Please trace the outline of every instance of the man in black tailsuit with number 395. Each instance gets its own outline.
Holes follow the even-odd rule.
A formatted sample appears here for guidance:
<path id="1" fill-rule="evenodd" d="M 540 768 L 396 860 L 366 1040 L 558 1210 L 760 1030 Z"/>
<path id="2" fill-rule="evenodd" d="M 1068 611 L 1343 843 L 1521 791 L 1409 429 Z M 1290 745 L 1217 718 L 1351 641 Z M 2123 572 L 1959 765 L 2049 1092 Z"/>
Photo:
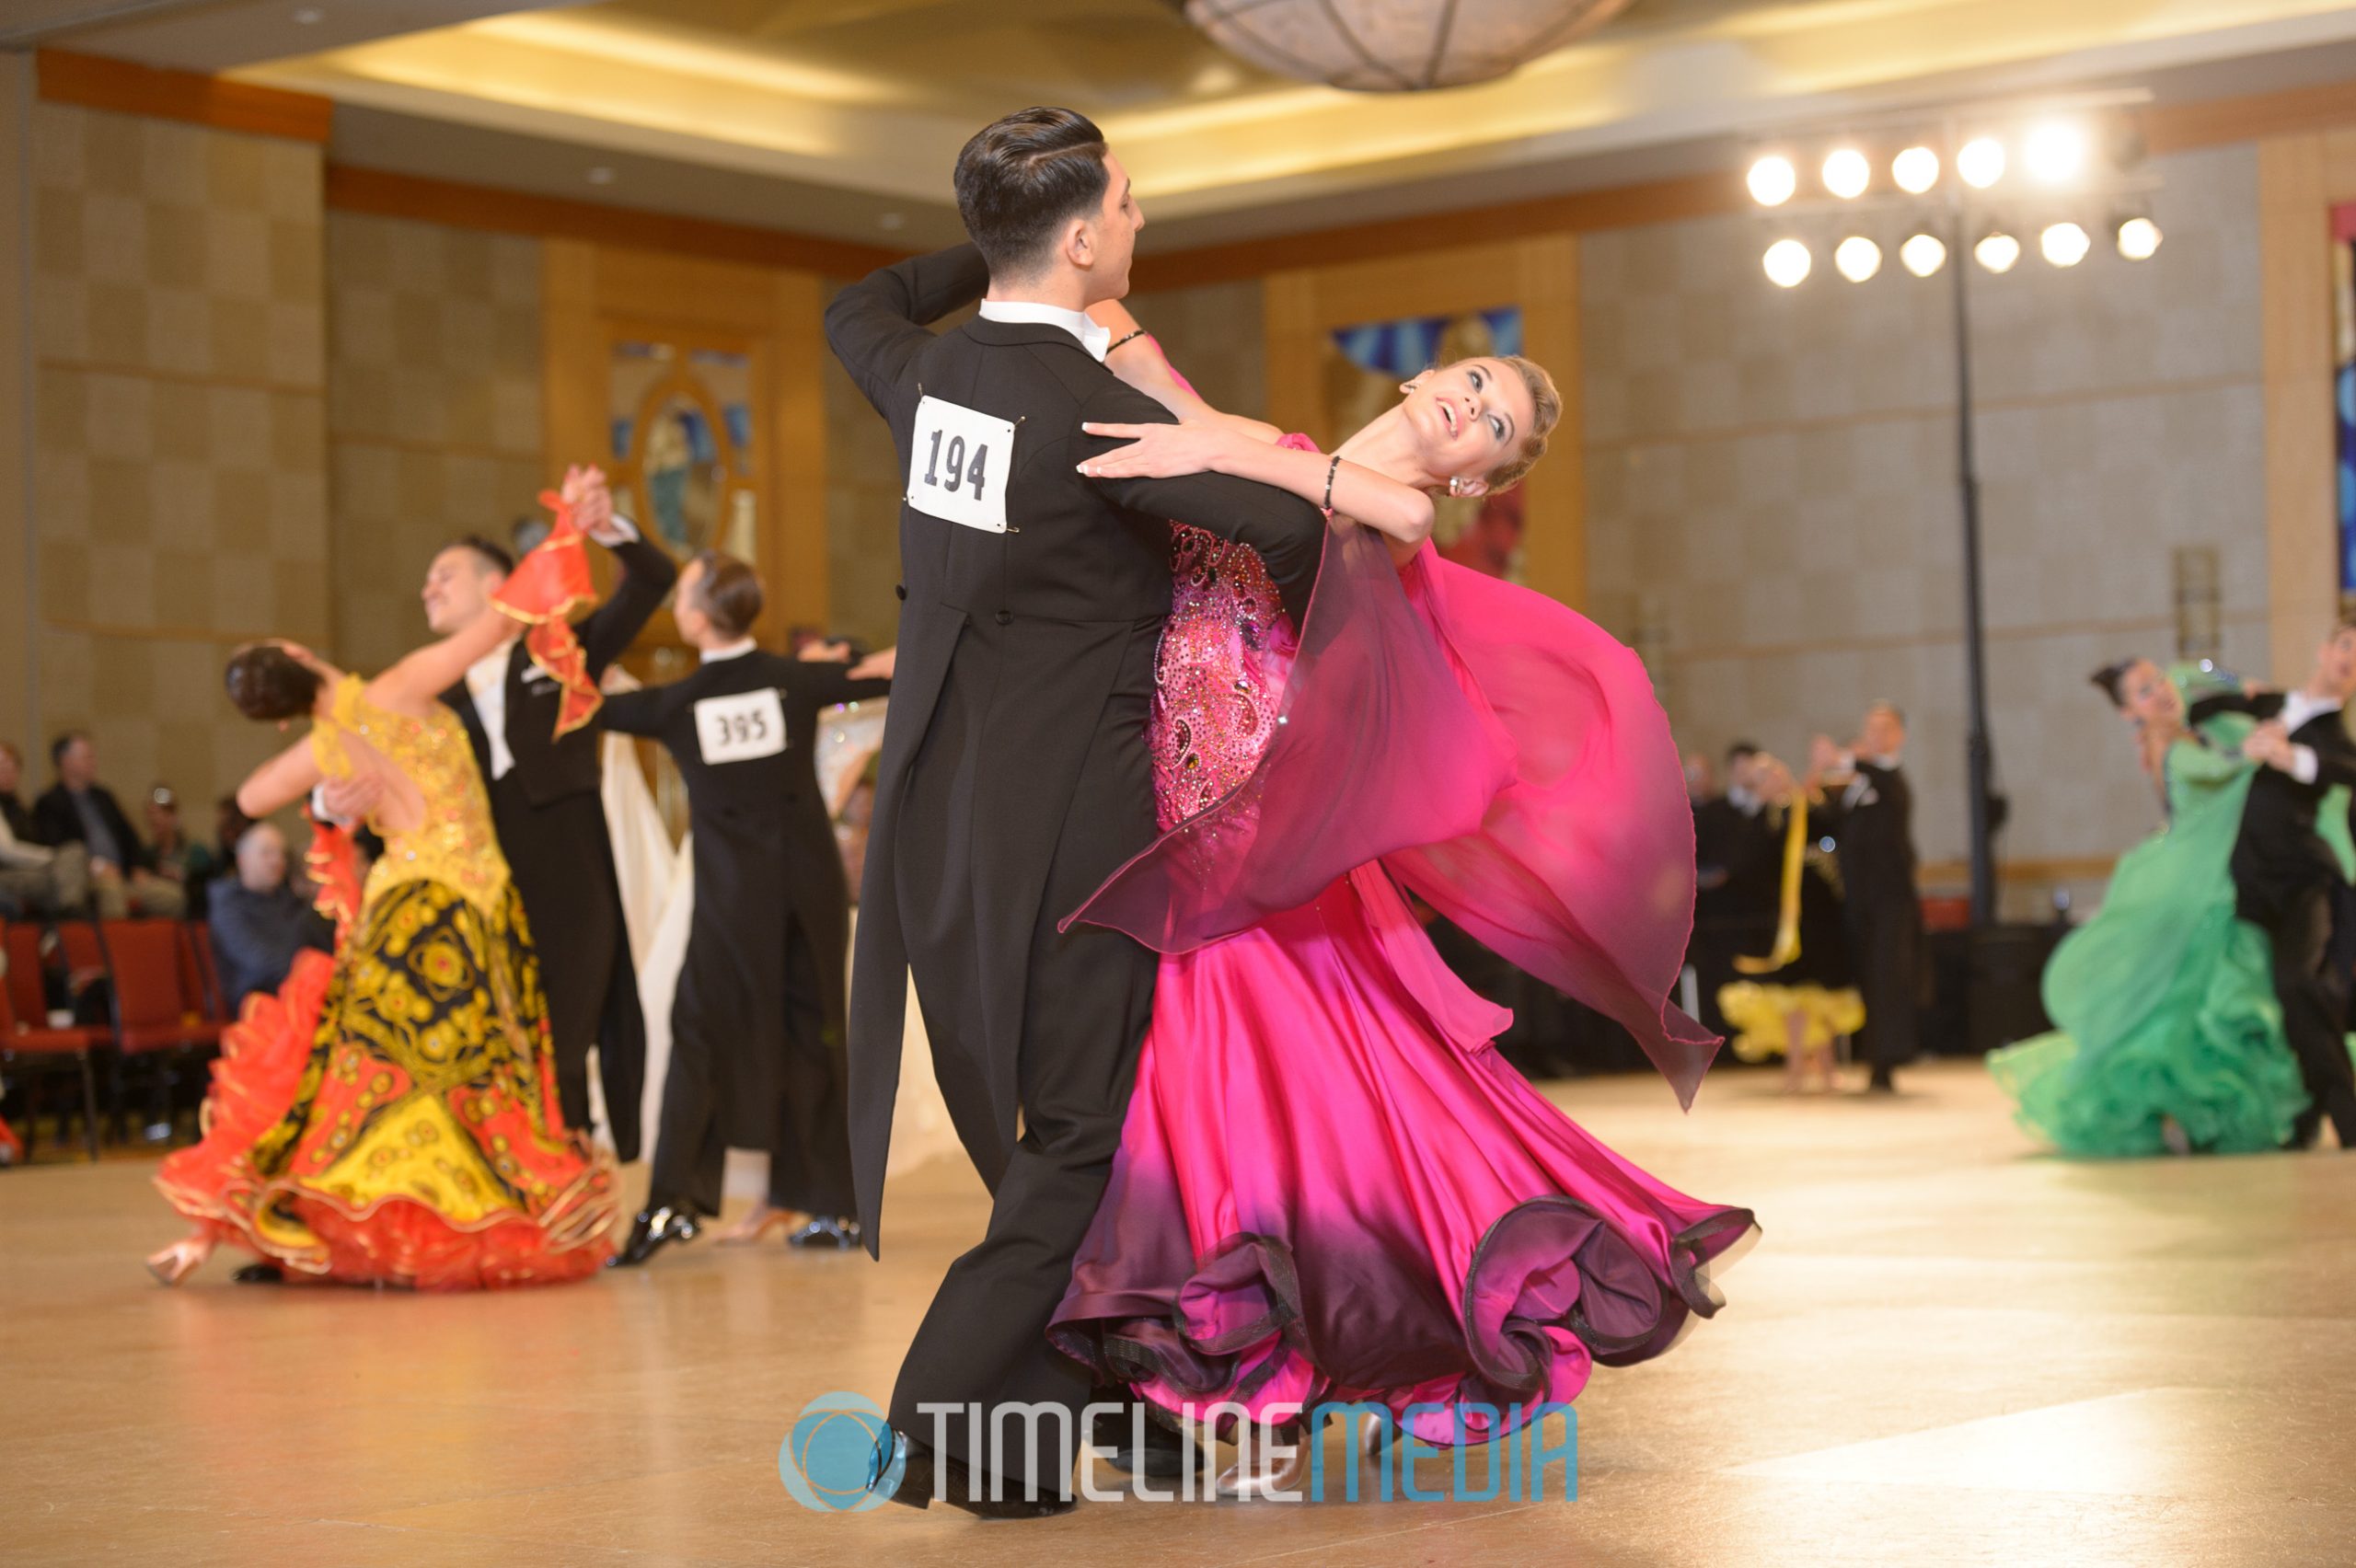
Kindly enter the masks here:
<path id="1" fill-rule="evenodd" d="M 940 1421 L 919 1406 L 1061 1405 L 1073 1417 L 1091 1394 L 1086 1373 L 1051 1349 L 1045 1332 L 1109 1175 L 1151 1005 L 1156 956 L 1126 936 L 1082 925 L 1058 935 L 1055 925 L 1156 834 L 1146 731 L 1158 639 L 1171 604 L 1171 521 L 1244 542 L 1260 553 L 1298 625 L 1324 544 L 1322 514 L 1300 499 L 1227 476 L 1091 480 L 1076 467 L 1119 443 L 1081 433 L 1081 422 L 1169 422 L 1169 413 L 1103 366 L 1107 336 L 1083 312 L 1124 294 L 1139 214 L 1126 173 L 1091 122 L 1068 110 L 1035 108 L 986 127 L 960 153 L 954 183 L 972 245 L 886 268 L 838 294 L 826 317 L 832 349 L 892 428 L 907 486 L 900 524 L 904 605 L 856 941 L 850 1018 L 850 1119 L 860 1219 L 871 1251 L 879 1247 L 881 1198 L 904 1022 L 904 972 L 912 972 L 941 1088 L 962 1141 L 994 1194 L 987 1238 L 953 1263 L 911 1346 L 895 1391 L 875 1486 L 919 1507 L 934 1494 L 979 1513 L 1031 1517 L 1070 1508 L 1072 1422 L 986 1424 L 976 1446 L 963 1417 Z M 937 337 L 923 327 L 987 290 L 979 319 Z"/>

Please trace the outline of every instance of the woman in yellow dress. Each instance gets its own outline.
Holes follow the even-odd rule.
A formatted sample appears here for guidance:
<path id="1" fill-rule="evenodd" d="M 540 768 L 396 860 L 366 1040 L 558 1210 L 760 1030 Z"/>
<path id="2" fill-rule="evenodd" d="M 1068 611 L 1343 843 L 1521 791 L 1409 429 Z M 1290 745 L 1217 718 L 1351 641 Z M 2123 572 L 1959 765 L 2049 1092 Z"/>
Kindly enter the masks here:
<path id="1" fill-rule="evenodd" d="M 524 622 L 545 626 L 570 606 L 523 604 L 503 589 L 498 615 L 407 657 L 372 681 L 341 672 L 292 643 L 241 648 L 227 667 L 229 696 L 248 717 L 282 722 L 308 712 L 309 736 L 257 770 L 239 790 L 239 806 L 257 818 L 302 800 L 324 778 L 353 779 L 384 846 L 331 959 L 308 953 L 276 997 L 253 998 L 226 1034 L 207 1100 L 204 1139 L 166 1160 L 157 1186 L 198 1231 L 148 1261 L 159 1280 L 176 1285 L 223 1239 L 247 1247 L 293 1278 L 458 1290 L 585 1278 L 604 1262 L 615 1202 L 611 1167 L 560 1120 L 544 994 L 523 909 L 494 836 L 486 791 L 460 721 L 436 698 Z M 342 837 L 330 827 L 314 852 L 334 894 Z M 525 594 L 552 577 L 527 561 L 513 581 Z M 564 515 L 543 550 L 579 549 Z"/>

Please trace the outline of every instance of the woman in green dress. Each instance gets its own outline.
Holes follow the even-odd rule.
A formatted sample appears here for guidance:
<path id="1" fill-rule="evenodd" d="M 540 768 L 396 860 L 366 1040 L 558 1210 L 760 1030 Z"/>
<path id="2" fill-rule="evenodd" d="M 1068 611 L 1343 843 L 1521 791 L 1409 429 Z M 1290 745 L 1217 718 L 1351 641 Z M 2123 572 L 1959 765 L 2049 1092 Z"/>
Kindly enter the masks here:
<path id="1" fill-rule="evenodd" d="M 2250 1153 L 2281 1147 L 2307 1098 L 2282 1030 L 2265 934 L 2235 917 L 2235 895 L 2228 867 L 2254 768 L 2237 751 L 2250 721 L 2234 715 L 2187 727 L 2188 699 L 2222 687 L 2220 677 L 2193 666 L 2166 671 L 2146 658 L 2106 668 L 2095 677 L 2135 732 L 2144 769 L 2160 796 L 2166 824 L 2121 857 L 2097 916 L 2064 940 L 2047 966 L 2041 991 L 2055 1031 L 1991 1053 L 1987 1062 L 2024 1127 L 2071 1157 L 2136 1157 L 2169 1152 Z M 2350 860 L 2344 799 L 2318 813 L 2346 866 Z"/>

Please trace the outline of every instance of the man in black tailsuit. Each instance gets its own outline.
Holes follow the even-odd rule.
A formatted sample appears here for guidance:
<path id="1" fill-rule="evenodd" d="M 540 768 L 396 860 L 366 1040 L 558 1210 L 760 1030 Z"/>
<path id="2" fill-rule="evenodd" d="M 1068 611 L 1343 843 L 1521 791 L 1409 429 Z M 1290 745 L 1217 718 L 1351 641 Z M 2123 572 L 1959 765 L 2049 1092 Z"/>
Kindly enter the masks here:
<path id="1" fill-rule="evenodd" d="M 1871 1064 L 1870 1090 L 1893 1091 L 1895 1069 L 1917 1055 L 1924 938 L 1911 822 L 1911 791 L 1900 761 L 1907 732 L 1903 714 L 1886 700 L 1869 708 L 1855 743 L 1844 751 L 1821 735 L 1816 738 L 1812 771 L 1829 797 L 1828 825 L 1836 836 L 1850 957 L 1866 1015 L 1857 1043 Z"/>
<path id="2" fill-rule="evenodd" d="M 701 652 L 701 667 L 680 681 L 608 698 L 601 714 L 609 730 L 659 740 L 671 754 L 687 790 L 694 851 L 692 919 L 673 1009 L 671 1054 L 661 1104 L 648 1203 L 614 1263 L 635 1267 L 669 1242 L 693 1239 L 702 1218 L 719 1215 L 727 1148 L 764 1148 L 770 1154 L 766 1204 L 740 1234 L 757 1238 L 770 1217 L 803 1216 L 794 1245 L 855 1246 L 844 1060 L 849 895 L 842 858 L 814 765 L 819 713 L 838 703 L 887 695 L 888 678 L 858 679 L 842 662 L 800 660 L 760 649 L 751 634 L 765 596 L 752 568 L 735 558 L 705 551 L 681 571 L 676 614 L 681 636 Z"/>
<path id="3" fill-rule="evenodd" d="M 2356 748 L 2345 728 L 2342 707 L 2356 688 L 2356 622 L 2344 622 L 2321 645 L 2308 683 L 2292 693 L 2224 694 L 2192 704 L 2188 718 L 2195 725 L 2223 710 L 2247 713 L 2260 721 L 2243 743 L 2244 756 L 2264 765 L 2251 783 L 2231 862 L 2239 917 L 2266 931 L 2271 944 L 2274 984 L 2289 1043 L 2299 1062 L 2311 1102 L 2293 1124 L 2293 1143 L 2312 1147 L 2327 1115 L 2342 1148 L 2356 1147 L 2356 1079 L 2343 1035 L 2347 977 L 2331 960 L 2334 916 L 2345 881 L 2334 853 L 2316 830 L 2319 802 L 2333 786 L 2356 786 Z"/>
<path id="4" fill-rule="evenodd" d="M 875 1486 L 919 1506 L 934 1493 L 976 1512 L 1031 1516 L 1070 1508 L 1072 1422 L 986 1427 L 976 1447 L 963 1419 L 938 1422 L 918 1405 L 1084 1405 L 1089 1377 L 1049 1346 L 1045 1331 L 1109 1175 L 1151 1005 L 1156 956 L 1125 935 L 1083 925 L 1059 935 L 1055 925 L 1156 834 L 1146 730 L 1158 638 L 1171 604 L 1171 520 L 1245 542 L 1262 556 L 1297 624 L 1313 584 L 1325 531 L 1319 511 L 1299 499 L 1226 476 L 1093 480 L 1075 469 L 1119 443 L 1082 434 L 1081 422 L 1169 422 L 1169 413 L 1103 366 L 1107 337 L 1084 309 L 1125 294 L 1138 214 L 1126 175 L 1092 124 L 1069 110 L 1039 109 L 1007 117 L 968 142 L 955 168 L 959 208 L 975 244 L 884 269 L 837 295 L 826 318 L 832 349 L 892 428 L 908 484 L 900 518 L 903 611 L 856 941 L 850 1018 L 850 1117 L 860 1223 L 874 1251 L 904 1020 L 904 972 L 912 971 L 940 1084 L 960 1137 L 994 1195 L 987 1237 L 953 1265 L 912 1344 L 894 1394 Z M 937 337 L 920 326 L 976 299 L 982 318 Z M 995 1476 L 1007 1502 L 975 1501 Z"/>
<path id="5" fill-rule="evenodd" d="M 638 1158 L 645 1050 L 643 1024 L 601 793 L 600 726 L 593 722 L 556 738 L 560 687 L 533 663 L 520 634 L 476 665 L 441 698 L 466 725 L 488 790 L 501 848 L 509 863 L 537 950 L 549 1007 L 562 1114 L 568 1127 L 586 1131 L 591 1121 L 587 1055 L 595 1043 L 612 1141 L 623 1161 Z M 602 475 L 590 468 L 580 482 L 575 512 L 586 534 L 611 551 L 622 573 L 607 600 L 575 627 L 592 681 L 600 678 L 660 606 L 678 573 L 668 555 L 614 515 Z M 432 630 L 445 637 L 495 611 L 489 601 L 514 565 L 505 550 L 472 537 L 445 548 L 433 561 L 422 594 Z"/>

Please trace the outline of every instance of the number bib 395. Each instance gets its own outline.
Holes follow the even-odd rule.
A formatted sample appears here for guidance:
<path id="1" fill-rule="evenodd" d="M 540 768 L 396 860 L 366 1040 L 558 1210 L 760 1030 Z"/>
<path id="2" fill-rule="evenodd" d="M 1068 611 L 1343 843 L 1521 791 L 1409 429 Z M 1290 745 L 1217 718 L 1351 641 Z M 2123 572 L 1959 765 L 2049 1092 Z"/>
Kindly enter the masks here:
<path id="1" fill-rule="evenodd" d="M 776 689 L 766 687 L 737 695 L 702 699 L 693 704 L 701 760 L 709 767 L 773 756 L 786 750 L 787 737 L 780 697 Z"/>
<path id="2" fill-rule="evenodd" d="M 915 510 L 965 526 L 999 534 L 1008 533 L 1004 496 L 1015 427 L 1012 423 L 929 395 L 921 399 L 917 412 L 905 501 Z"/>

